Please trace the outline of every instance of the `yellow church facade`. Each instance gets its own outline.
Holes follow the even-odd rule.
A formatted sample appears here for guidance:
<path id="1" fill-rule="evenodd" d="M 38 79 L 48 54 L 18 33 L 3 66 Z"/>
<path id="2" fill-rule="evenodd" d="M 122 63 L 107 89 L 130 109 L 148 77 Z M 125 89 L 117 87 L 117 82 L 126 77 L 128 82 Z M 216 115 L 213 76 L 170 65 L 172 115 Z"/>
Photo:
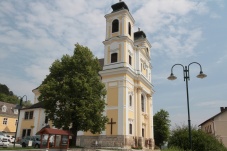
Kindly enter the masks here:
<path id="1" fill-rule="evenodd" d="M 130 13 L 126 4 L 120 1 L 112 6 L 113 11 L 109 14 L 105 15 L 106 21 L 106 37 L 103 42 L 104 46 L 104 59 L 101 59 L 103 70 L 98 73 L 102 76 L 102 81 L 105 85 L 107 92 L 105 100 L 107 105 L 106 106 L 104 114 L 109 118 L 109 122 L 106 125 L 106 129 L 99 135 L 93 135 L 87 132 L 78 132 L 78 140 L 77 144 L 83 146 L 89 146 L 93 140 L 103 146 L 114 147 L 124 147 L 141 146 L 144 148 L 154 148 L 153 119 L 153 108 L 152 99 L 153 91 L 151 81 L 151 72 L 150 51 L 151 45 L 146 38 L 146 34 L 142 31 L 133 32 L 133 29 L 135 21 Z"/>
<path id="2" fill-rule="evenodd" d="M 103 147 L 120 147 L 129 148 L 139 146 L 145 148 L 154 149 L 153 118 L 153 102 L 152 98 L 153 92 L 151 81 L 151 69 L 152 69 L 150 57 L 150 52 L 151 45 L 147 39 L 145 33 L 139 29 L 138 31 L 134 32 L 134 27 L 135 21 L 130 12 L 127 6 L 124 2 L 121 1 L 111 6 L 112 12 L 105 15 L 106 21 L 106 34 L 103 42 L 104 46 L 104 58 L 99 60 L 102 67 L 102 69 L 99 73 L 101 77 L 102 81 L 105 85 L 107 92 L 105 99 L 106 105 L 105 110 L 103 114 L 107 116 L 109 120 L 101 134 L 94 134 L 87 132 L 79 131 L 77 135 L 77 145 L 83 147 L 90 147 L 94 143 Z M 40 94 L 37 87 L 37 89 L 32 90 L 35 95 L 34 102 L 35 104 L 30 108 L 21 110 L 21 114 L 18 128 L 19 128 L 17 136 L 22 137 L 28 134 L 28 129 L 31 135 L 36 134 L 37 130 L 45 126 L 47 123 L 45 119 L 46 115 L 41 103 L 38 103 L 38 97 Z M 21 123 L 25 122 L 23 118 L 26 113 L 33 111 L 33 118 L 29 119 L 30 123 L 25 125 Z M 47 122 L 52 126 L 50 121 Z M 26 133 L 23 131 L 27 130 Z"/>

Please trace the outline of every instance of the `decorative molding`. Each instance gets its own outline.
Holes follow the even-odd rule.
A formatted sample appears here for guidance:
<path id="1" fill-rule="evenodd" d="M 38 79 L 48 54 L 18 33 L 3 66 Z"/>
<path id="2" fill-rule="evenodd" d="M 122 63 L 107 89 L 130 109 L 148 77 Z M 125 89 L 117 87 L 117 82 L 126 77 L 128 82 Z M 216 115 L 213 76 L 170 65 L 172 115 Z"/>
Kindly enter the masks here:
<path id="1" fill-rule="evenodd" d="M 119 52 L 119 48 L 114 48 L 116 49 L 112 49 L 110 50 L 111 54 L 114 53 L 118 52 L 117 53 Z"/>
<path id="2" fill-rule="evenodd" d="M 134 119 L 130 118 L 128 118 L 129 123 L 132 124 L 133 124 Z"/>
<path id="3" fill-rule="evenodd" d="M 144 113 L 146 114 L 143 115 L 145 119 L 148 119 L 149 118 L 148 114 Z"/>
<path id="4" fill-rule="evenodd" d="M 117 86 L 119 84 L 116 82 L 109 82 L 108 86 L 110 87 Z"/>
<path id="5" fill-rule="evenodd" d="M 134 92 L 133 91 L 129 91 L 128 94 L 132 96 L 134 95 Z"/>
<path id="6" fill-rule="evenodd" d="M 129 55 L 132 56 L 133 56 L 133 52 L 130 50 L 128 50 Z"/>

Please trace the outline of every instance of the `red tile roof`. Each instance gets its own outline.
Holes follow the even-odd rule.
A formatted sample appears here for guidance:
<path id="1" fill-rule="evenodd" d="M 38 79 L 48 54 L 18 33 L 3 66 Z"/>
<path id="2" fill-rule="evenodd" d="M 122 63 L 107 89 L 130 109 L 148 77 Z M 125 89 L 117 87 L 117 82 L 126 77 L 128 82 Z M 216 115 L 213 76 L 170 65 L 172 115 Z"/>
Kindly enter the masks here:
<path id="1" fill-rule="evenodd" d="M 42 129 L 38 132 L 36 133 L 39 134 L 50 134 L 55 135 L 53 134 L 60 135 L 73 135 L 70 131 L 66 130 L 54 129 L 48 128 L 44 128 Z"/>

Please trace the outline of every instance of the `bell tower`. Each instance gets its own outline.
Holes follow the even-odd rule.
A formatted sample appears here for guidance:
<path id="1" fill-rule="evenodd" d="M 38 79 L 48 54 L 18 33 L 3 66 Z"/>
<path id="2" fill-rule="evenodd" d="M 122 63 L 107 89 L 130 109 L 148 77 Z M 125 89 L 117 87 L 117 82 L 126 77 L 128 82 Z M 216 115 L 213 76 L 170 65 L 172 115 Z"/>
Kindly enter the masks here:
<path id="1" fill-rule="evenodd" d="M 144 148 L 154 148 L 153 125 L 153 110 L 152 99 L 153 91 L 151 83 L 151 72 L 150 51 L 151 45 L 147 39 L 145 33 L 139 29 L 137 32 L 134 32 L 134 27 L 135 21 L 132 16 L 127 5 L 122 1 L 112 5 L 112 12 L 106 15 L 105 14 L 106 22 L 106 34 L 104 42 L 103 40 L 104 48 L 104 61 L 103 70 L 99 72 L 102 77 L 102 82 L 105 84 L 107 92 L 105 113 L 109 120 L 109 121 L 106 125 L 106 130 L 101 135 L 105 138 L 102 142 L 103 144 L 111 139 L 117 137 L 119 141 L 115 142 L 115 146 L 123 146 L 127 147 L 134 146 L 141 146 Z"/>
<path id="2" fill-rule="evenodd" d="M 126 66 L 134 64 L 134 60 L 132 55 L 133 53 L 133 47 L 134 33 L 133 29 L 135 21 L 129 11 L 128 7 L 124 2 L 120 1 L 120 2 L 115 4 L 111 6 L 113 11 L 109 14 L 105 15 L 106 21 L 106 37 L 104 42 L 103 42 L 105 46 L 104 58 L 104 70 L 113 68 Z"/>
<path id="3" fill-rule="evenodd" d="M 151 82 L 151 67 L 150 51 L 151 45 L 147 39 L 145 33 L 139 29 L 138 31 L 134 32 L 135 21 L 132 16 L 127 5 L 122 1 L 112 5 L 112 10 L 109 14 L 105 15 L 106 21 L 106 34 L 104 42 L 103 40 L 104 48 L 104 59 L 100 59 L 100 64 L 104 67 L 99 73 L 107 91 L 105 99 L 106 106 L 104 113 L 109 119 L 105 126 L 105 130 L 100 134 L 92 134 L 89 132 L 84 132 L 78 133 L 78 137 L 80 140 L 80 146 L 89 146 L 92 141 L 100 141 L 102 147 L 120 147 L 129 148 L 137 146 L 140 146 L 147 149 L 154 149 L 153 120 L 153 105 L 152 101 L 153 89 Z"/>

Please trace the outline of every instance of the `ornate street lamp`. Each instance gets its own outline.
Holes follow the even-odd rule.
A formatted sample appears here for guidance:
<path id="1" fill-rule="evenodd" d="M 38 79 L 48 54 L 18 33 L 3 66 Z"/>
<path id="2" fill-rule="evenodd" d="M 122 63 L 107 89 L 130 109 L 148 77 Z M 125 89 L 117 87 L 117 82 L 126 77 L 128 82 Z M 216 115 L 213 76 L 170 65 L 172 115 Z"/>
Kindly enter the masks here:
<path id="1" fill-rule="evenodd" d="M 15 145 L 17 133 L 19 120 L 20 112 L 20 110 L 22 107 L 23 98 L 26 97 L 26 102 L 27 100 L 27 96 L 25 95 L 22 97 L 19 96 L 18 98 L 20 98 L 20 102 L 19 105 L 16 105 L 15 109 L 18 109 L 18 117 L 16 125 L 16 129 L 14 143 L 14 147 L 15 149 Z"/>
<path id="2" fill-rule="evenodd" d="M 183 67 L 184 82 L 185 80 L 186 82 L 186 87 L 187 101 L 188 117 L 188 122 L 189 136 L 190 148 L 192 151 L 192 144 L 191 129 L 190 111 L 189 106 L 189 100 L 188 85 L 188 80 L 190 80 L 189 72 L 189 68 L 191 64 L 198 64 L 200 67 L 200 72 L 197 76 L 197 78 L 201 78 L 202 79 L 206 77 L 207 77 L 207 75 L 203 73 L 201 65 L 197 62 L 193 62 L 191 63 L 187 66 L 183 66 L 182 64 L 177 64 L 173 65 L 171 69 L 171 73 L 170 76 L 166 79 L 170 80 L 174 80 L 178 78 L 175 75 L 174 77 L 173 71 L 173 67 L 177 65 L 179 65 Z"/>

